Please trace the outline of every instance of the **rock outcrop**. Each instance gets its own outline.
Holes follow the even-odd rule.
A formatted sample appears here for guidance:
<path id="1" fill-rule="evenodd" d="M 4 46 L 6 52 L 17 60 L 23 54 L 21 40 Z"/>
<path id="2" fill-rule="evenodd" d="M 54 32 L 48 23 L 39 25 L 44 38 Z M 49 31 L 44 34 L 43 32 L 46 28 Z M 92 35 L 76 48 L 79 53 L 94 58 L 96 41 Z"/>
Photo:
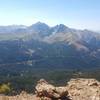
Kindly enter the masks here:
<path id="1" fill-rule="evenodd" d="M 71 98 L 73 99 L 71 100 L 100 100 L 100 82 L 96 81 L 98 80 L 92 79 L 82 79 L 78 78 L 80 79 L 72 79 L 68 82 L 67 89 Z"/>
<path id="2" fill-rule="evenodd" d="M 79 78 L 77 79 L 72 79 L 68 82 L 66 86 L 58 87 L 55 86 L 50 84 L 46 81 L 43 79 L 42 79 L 39 81 L 38 82 L 36 86 L 36 90 L 34 95 L 32 94 L 28 94 L 24 92 L 23 91 L 20 95 L 14 96 L 0 96 L 0 100 L 100 100 L 100 82 L 94 79 L 85 79 Z"/>
<path id="3" fill-rule="evenodd" d="M 46 100 L 43 98 L 48 98 L 48 100 L 69 100 L 68 97 L 69 99 L 68 94 L 67 87 L 66 86 L 64 87 L 56 87 L 50 84 L 46 81 L 43 79 L 41 79 L 38 83 L 36 87 L 36 93 L 37 97 L 40 97 L 44 99 L 42 100 Z"/>

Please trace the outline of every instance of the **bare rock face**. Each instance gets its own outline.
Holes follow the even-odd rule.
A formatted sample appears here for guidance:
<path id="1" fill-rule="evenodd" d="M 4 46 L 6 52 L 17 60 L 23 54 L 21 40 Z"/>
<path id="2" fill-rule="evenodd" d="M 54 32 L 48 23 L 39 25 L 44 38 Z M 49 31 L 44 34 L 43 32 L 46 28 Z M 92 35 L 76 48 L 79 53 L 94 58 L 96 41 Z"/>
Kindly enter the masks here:
<path id="1" fill-rule="evenodd" d="M 94 79 L 87 79 L 80 78 L 76 79 L 71 79 L 66 86 L 61 87 L 57 87 L 48 83 L 48 82 L 43 79 L 42 79 L 39 81 L 38 82 L 36 86 L 36 92 L 33 96 L 33 94 L 27 94 L 26 92 L 22 92 L 20 95 L 14 96 L 6 96 L 2 95 L 0 96 L 0 100 L 100 100 L 100 82 Z"/>
<path id="2" fill-rule="evenodd" d="M 61 100 L 61 98 L 66 98 L 64 100 L 68 100 L 68 92 L 66 87 L 56 87 L 50 84 L 46 81 L 44 79 L 42 79 L 38 83 L 36 87 L 36 94 L 37 94 L 37 97 L 40 97 L 43 98 L 43 100 L 53 100 L 53 99 L 56 99 L 56 100 Z M 45 99 L 46 98 L 46 99 Z M 47 99 L 48 98 L 48 99 Z"/>
<path id="3" fill-rule="evenodd" d="M 36 91 L 37 97 L 43 98 L 43 100 L 100 100 L 100 82 L 96 81 L 98 80 L 92 79 L 87 79 L 80 78 L 76 79 L 72 79 L 67 83 L 69 84 L 63 87 L 56 87 L 50 84 L 46 81 L 42 79 L 39 81 L 36 87 Z"/>
<path id="4" fill-rule="evenodd" d="M 100 100 L 100 82 L 96 81 L 98 80 L 92 79 L 82 79 L 78 78 L 80 79 L 71 79 L 68 83 L 67 87 L 70 97 L 71 95 L 72 100 Z"/>

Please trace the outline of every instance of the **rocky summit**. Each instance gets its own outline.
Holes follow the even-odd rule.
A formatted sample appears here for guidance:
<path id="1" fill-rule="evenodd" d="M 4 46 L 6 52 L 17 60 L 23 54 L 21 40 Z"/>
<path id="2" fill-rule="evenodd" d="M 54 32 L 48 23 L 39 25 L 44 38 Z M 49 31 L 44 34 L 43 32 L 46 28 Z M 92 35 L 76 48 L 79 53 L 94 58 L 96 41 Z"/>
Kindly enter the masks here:
<path id="1" fill-rule="evenodd" d="M 12 96 L 5 96 L 1 95 L 0 98 L 0 100 L 100 100 L 100 82 L 94 79 L 88 79 L 78 78 L 76 79 L 72 79 L 68 82 L 66 86 L 63 86 L 57 87 L 53 85 L 48 83 L 46 80 L 42 79 L 41 80 L 37 82 L 37 84 L 35 88 L 36 89 L 35 94 L 27 94 L 26 92 L 22 92 L 20 95 Z"/>

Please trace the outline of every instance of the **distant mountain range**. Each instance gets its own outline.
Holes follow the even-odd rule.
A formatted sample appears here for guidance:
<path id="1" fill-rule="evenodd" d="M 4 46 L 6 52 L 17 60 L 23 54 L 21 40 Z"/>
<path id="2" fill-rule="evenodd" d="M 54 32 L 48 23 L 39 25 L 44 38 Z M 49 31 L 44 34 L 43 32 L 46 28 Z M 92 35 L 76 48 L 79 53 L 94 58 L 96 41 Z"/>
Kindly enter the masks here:
<path id="1" fill-rule="evenodd" d="M 21 66 L 30 66 L 34 68 L 45 68 L 49 69 L 60 68 L 67 69 L 73 68 L 92 69 L 96 68 L 100 68 L 100 33 L 95 32 L 88 30 L 78 30 L 70 28 L 62 24 L 51 27 L 44 23 L 38 22 L 37 23 L 30 26 L 25 26 L 21 25 L 17 26 L 16 25 L 8 26 L 0 26 L 0 66 L 9 66 L 9 68 L 15 66 L 20 66 L 21 69 Z"/>

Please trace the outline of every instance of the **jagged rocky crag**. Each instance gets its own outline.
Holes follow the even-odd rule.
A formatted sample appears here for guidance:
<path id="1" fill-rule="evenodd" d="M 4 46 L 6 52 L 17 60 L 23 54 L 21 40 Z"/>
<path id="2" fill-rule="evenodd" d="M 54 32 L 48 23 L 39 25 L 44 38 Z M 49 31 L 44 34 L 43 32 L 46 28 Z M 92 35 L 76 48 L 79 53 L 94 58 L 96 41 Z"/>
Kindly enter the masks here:
<path id="1" fill-rule="evenodd" d="M 68 82 L 66 86 L 58 87 L 55 86 L 50 84 L 46 81 L 42 79 L 38 82 L 36 86 L 36 90 L 34 95 L 32 94 L 28 94 L 24 92 L 23 91 L 20 95 L 14 96 L 0 96 L 0 100 L 100 100 L 100 82 L 94 79 L 85 79 L 79 78 L 77 79 L 72 79 Z"/>

